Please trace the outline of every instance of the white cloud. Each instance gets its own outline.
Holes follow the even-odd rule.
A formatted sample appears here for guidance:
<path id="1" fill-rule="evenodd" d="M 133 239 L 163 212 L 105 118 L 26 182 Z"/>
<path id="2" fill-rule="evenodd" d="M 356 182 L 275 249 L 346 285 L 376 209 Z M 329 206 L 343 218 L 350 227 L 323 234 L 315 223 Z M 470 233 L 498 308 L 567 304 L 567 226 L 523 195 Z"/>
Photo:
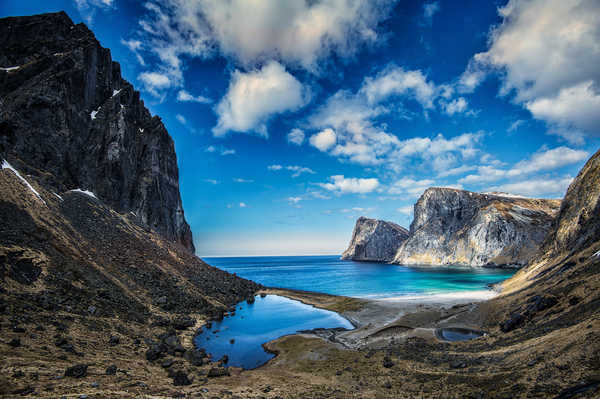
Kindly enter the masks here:
<path id="1" fill-rule="evenodd" d="M 309 140 L 310 144 L 315 147 L 322 151 L 326 151 L 336 144 L 336 134 L 332 129 L 328 128 L 320 132 L 311 136 Z"/>
<path id="2" fill-rule="evenodd" d="M 451 176 L 459 175 L 473 170 L 476 169 L 476 166 L 468 165 L 461 165 L 461 166 L 453 168 L 440 171 L 437 176 L 440 178 Z"/>
<path id="3" fill-rule="evenodd" d="M 196 102 L 206 104 L 213 102 L 211 101 L 213 100 L 209 98 L 201 95 L 195 96 L 191 95 L 191 94 L 184 90 L 180 90 L 177 95 L 177 101 L 184 102 Z"/>
<path id="4" fill-rule="evenodd" d="M 574 164 L 585 161 L 589 156 L 588 152 L 580 150 L 576 150 L 563 146 L 548 150 L 543 149 L 535 153 L 528 159 L 523 160 L 514 165 L 511 169 L 499 169 L 493 166 L 481 166 L 477 168 L 477 174 L 471 174 L 459 180 L 460 183 L 482 183 L 496 181 L 505 178 L 509 178 L 513 179 L 524 175 L 528 175 L 540 172 L 557 170 L 565 166 Z"/>
<path id="5" fill-rule="evenodd" d="M 525 103 L 525 107 L 530 111 L 535 118 L 547 121 L 554 128 L 551 132 L 561 136 L 570 142 L 575 143 L 582 143 L 580 131 L 585 131 L 596 135 L 600 135 L 600 95 L 593 86 L 594 82 L 591 80 L 567 88 L 561 89 L 554 97 L 542 97 Z"/>
<path id="6" fill-rule="evenodd" d="M 572 177 L 561 177 L 557 178 L 538 178 L 500 185 L 488 188 L 486 191 L 506 192 L 508 193 L 532 197 L 545 197 L 562 198 L 573 179 Z"/>
<path id="7" fill-rule="evenodd" d="M 247 204 L 243 202 L 240 202 L 239 205 L 240 208 L 246 208 L 247 206 Z"/>
<path id="8" fill-rule="evenodd" d="M 520 119 L 515 121 L 509 126 L 508 130 L 506 131 L 510 133 L 516 131 L 521 126 L 525 123 L 525 121 Z"/>
<path id="9" fill-rule="evenodd" d="M 211 184 L 216 185 L 220 182 L 219 181 L 214 179 L 204 179 L 203 181 Z"/>
<path id="10" fill-rule="evenodd" d="M 293 171 L 292 177 L 294 178 L 299 176 L 303 173 L 313 174 L 317 173 L 315 171 L 307 167 L 295 166 L 286 166 L 286 170 Z"/>
<path id="11" fill-rule="evenodd" d="M 91 24 L 95 15 L 96 9 L 105 10 L 109 9 L 114 7 L 114 0 L 74 0 L 76 6 L 81 15 L 83 16 L 88 24 Z"/>
<path id="12" fill-rule="evenodd" d="M 143 88 L 151 94 L 156 97 L 162 97 L 164 90 L 176 85 L 172 78 L 165 73 L 155 72 L 143 72 L 138 76 L 138 80 L 142 83 Z"/>
<path id="13" fill-rule="evenodd" d="M 233 178 L 233 181 L 237 183 L 253 183 L 254 181 L 255 180 L 249 179 L 237 178 Z"/>
<path id="14" fill-rule="evenodd" d="M 426 189 L 434 185 L 435 181 L 430 179 L 416 180 L 410 178 L 404 177 L 391 184 L 388 189 L 388 193 L 392 195 L 399 195 L 408 196 L 411 198 L 416 198 L 420 196 Z"/>
<path id="15" fill-rule="evenodd" d="M 221 155 L 224 156 L 237 154 L 235 149 L 230 149 L 223 147 L 218 148 L 212 145 L 205 148 L 205 152 L 213 153 L 217 152 Z"/>
<path id="16" fill-rule="evenodd" d="M 405 206 L 404 206 L 397 208 L 397 212 L 398 212 L 405 215 L 410 216 L 413 214 L 414 210 L 414 206 L 412 205 L 407 205 Z"/>
<path id="17" fill-rule="evenodd" d="M 379 185 L 379 180 L 376 178 L 346 178 L 342 175 L 335 175 L 330 177 L 331 182 L 317 184 L 321 187 L 327 190 L 337 192 L 343 194 L 347 193 L 364 194 L 374 191 Z"/>
<path id="18" fill-rule="evenodd" d="M 412 157 L 428 163 L 436 170 L 440 170 L 455 167 L 455 164 L 473 157 L 480 151 L 476 147 L 483 133 L 466 133 L 448 139 L 440 134 L 434 138 L 418 137 L 402 140 L 394 134 L 388 132 L 386 124 L 378 124 L 377 118 L 393 111 L 398 112 L 396 107 L 388 103 L 380 103 L 396 96 L 415 98 L 424 109 L 436 106 L 436 99 L 441 106 L 452 97 L 452 88 L 446 85 L 436 86 L 426 80 L 425 76 L 419 71 L 407 71 L 395 66 L 390 66 L 374 77 L 365 78 L 362 87 L 354 94 L 345 90 L 340 90 L 333 95 L 308 118 L 309 126 L 322 131 L 310 138 L 310 143 L 321 150 L 341 159 L 364 165 L 383 165 L 397 172 L 403 168 Z M 465 99 L 456 101 L 449 109 L 453 112 L 466 111 L 467 105 Z"/>
<path id="19" fill-rule="evenodd" d="M 181 124 L 186 125 L 187 123 L 187 119 L 186 121 L 185 117 L 180 114 L 178 114 L 177 113 L 176 118 Z"/>
<path id="20" fill-rule="evenodd" d="M 423 6 L 423 17 L 426 25 L 431 25 L 433 17 L 436 13 L 440 11 L 440 6 L 439 1 L 434 1 L 436 2 L 426 3 Z"/>
<path id="21" fill-rule="evenodd" d="M 471 89 L 480 84 L 484 74 L 492 70 L 500 71 L 503 85 L 501 91 L 503 95 L 514 93 L 516 102 L 524 105 L 535 117 L 548 123 L 551 132 L 562 136 L 572 142 L 582 142 L 582 132 L 597 136 L 600 131 L 600 95 L 598 89 L 600 82 L 600 17 L 600 2 L 593 0 L 512 0 L 498 10 L 503 22 L 491 31 L 489 50 L 474 56 L 462 80 L 472 80 Z"/>
<path id="22" fill-rule="evenodd" d="M 215 109 L 218 115 L 218 124 L 213 130 L 214 136 L 221 136 L 230 131 L 247 132 L 254 131 L 264 136 L 268 135 L 266 125 L 267 120 L 273 115 L 289 111 L 297 110 L 306 104 L 309 98 L 308 92 L 299 81 L 286 71 L 282 65 L 275 61 L 271 61 L 259 70 L 254 70 L 246 73 L 236 70 L 233 74 L 227 93 Z"/>
<path id="23" fill-rule="evenodd" d="M 366 44 L 374 43 L 378 39 L 377 26 L 387 15 L 395 0 L 369 0 L 365 1 L 343 0 L 294 1 L 267 0 L 250 2 L 243 0 L 172 0 L 164 1 L 152 0 L 144 4 L 147 12 L 138 23 L 140 28 L 137 34 L 147 44 L 146 48 L 160 58 L 163 68 L 181 76 L 182 58 L 187 57 L 209 58 L 219 53 L 233 59 L 248 69 L 268 60 L 275 59 L 288 65 L 299 66 L 314 73 L 319 73 L 327 63 L 319 61 L 334 54 L 342 58 L 350 57 Z"/>
<path id="24" fill-rule="evenodd" d="M 459 97 L 447 103 L 443 103 L 442 106 L 445 113 L 449 115 L 453 115 L 456 113 L 462 113 L 466 111 L 468 106 L 468 104 L 464 97 Z"/>
<path id="25" fill-rule="evenodd" d="M 288 133 L 287 138 L 288 142 L 296 145 L 300 145 L 304 142 L 305 136 L 304 132 L 301 129 L 295 128 Z"/>
<path id="26" fill-rule="evenodd" d="M 310 168 L 294 165 L 283 166 L 281 165 L 270 165 L 266 168 L 271 171 L 278 171 L 283 169 L 294 172 L 292 175 L 293 178 L 300 176 L 302 173 L 315 174 L 316 172 Z"/>
<path id="27" fill-rule="evenodd" d="M 139 40 L 132 39 L 128 40 L 121 39 L 121 44 L 125 46 L 132 52 L 133 52 L 136 57 L 138 61 L 142 66 L 146 65 L 144 60 L 140 53 L 140 52 L 143 48 L 143 43 Z"/>
<path id="28" fill-rule="evenodd" d="M 301 197 L 289 197 L 288 196 L 287 201 L 291 203 L 289 204 L 293 204 L 295 205 L 299 203 L 302 199 Z"/>
<path id="29" fill-rule="evenodd" d="M 436 93 L 436 86 L 432 83 L 427 81 L 426 77 L 420 70 L 406 71 L 402 68 L 397 66 L 390 66 L 382 71 L 374 78 L 370 77 L 366 77 L 361 88 L 361 92 L 367 99 L 370 104 L 374 104 L 382 101 L 392 96 L 408 96 L 413 98 L 421 104 L 425 108 L 433 108 L 433 103 Z"/>

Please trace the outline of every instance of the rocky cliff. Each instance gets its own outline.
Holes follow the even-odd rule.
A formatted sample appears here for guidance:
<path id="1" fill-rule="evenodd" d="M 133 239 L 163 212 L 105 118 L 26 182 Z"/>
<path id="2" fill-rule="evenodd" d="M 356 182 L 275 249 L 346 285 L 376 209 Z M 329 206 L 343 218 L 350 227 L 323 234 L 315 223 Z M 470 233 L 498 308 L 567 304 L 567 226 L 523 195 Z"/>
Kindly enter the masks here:
<path id="1" fill-rule="evenodd" d="M 497 265 L 524 266 L 536 252 L 549 230 L 554 217 L 560 205 L 560 200 L 532 199 L 524 198 L 495 193 L 483 194 L 449 188 L 429 188 L 418 200 L 414 209 L 414 219 L 410 227 L 410 237 L 399 247 L 393 262 L 406 265 L 433 265 L 456 264 L 475 266 Z"/>
<path id="2" fill-rule="evenodd" d="M 381 220 L 371 219 L 364 217 L 360 217 L 356 223 L 349 246 L 342 255 L 342 259 L 347 259 L 359 261 L 368 261 L 387 262 L 392 261 L 401 243 L 408 238 L 408 231 L 404 228 L 394 223 Z"/>
<path id="3" fill-rule="evenodd" d="M 189 250 L 194 252 L 191 231 L 185 220 L 179 190 L 177 162 L 173 142 L 158 116 L 151 116 L 134 87 L 121 77 L 120 65 L 113 61 L 109 50 L 101 47 L 91 31 L 83 24 L 74 25 L 65 12 L 25 17 L 0 18 L 0 156 L 22 171 L 39 179 L 47 187 L 57 192 L 80 188 L 91 191 L 108 206 L 122 213 L 131 212 L 142 225 L 152 228 L 166 238 L 181 244 Z"/>

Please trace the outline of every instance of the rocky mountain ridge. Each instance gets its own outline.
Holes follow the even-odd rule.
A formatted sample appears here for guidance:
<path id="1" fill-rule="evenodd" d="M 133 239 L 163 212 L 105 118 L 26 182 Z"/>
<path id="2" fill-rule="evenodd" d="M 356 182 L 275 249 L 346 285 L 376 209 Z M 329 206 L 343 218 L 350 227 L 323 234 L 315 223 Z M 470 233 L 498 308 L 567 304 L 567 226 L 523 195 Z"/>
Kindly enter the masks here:
<path id="1" fill-rule="evenodd" d="M 413 221 L 410 227 L 410 236 L 399 248 L 392 263 L 411 265 L 433 265 L 456 264 L 474 266 L 511 266 L 522 267 L 535 254 L 550 228 L 553 219 L 560 205 L 560 200 L 532 199 L 495 193 L 483 194 L 450 188 L 428 188 L 415 204 Z"/>
<path id="2" fill-rule="evenodd" d="M 360 217 L 356 223 L 349 246 L 342 255 L 342 259 L 361 261 L 387 262 L 392 261 L 401 243 L 408 238 L 408 230 L 394 223 L 381 220 L 371 219 L 364 217 Z"/>
<path id="3" fill-rule="evenodd" d="M 166 238 L 179 243 L 192 252 L 194 248 L 191 231 L 185 219 L 180 196 L 178 170 L 173 141 L 158 116 L 152 116 L 131 84 L 122 78 L 119 64 L 113 61 L 109 50 L 102 47 L 93 34 L 84 24 L 74 24 L 65 12 L 50 14 L 0 19 L 0 156 L 25 174 L 34 176 L 55 193 L 77 188 L 91 191 L 107 205 L 121 213 L 130 212 L 141 224 L 151 228 Z"/>

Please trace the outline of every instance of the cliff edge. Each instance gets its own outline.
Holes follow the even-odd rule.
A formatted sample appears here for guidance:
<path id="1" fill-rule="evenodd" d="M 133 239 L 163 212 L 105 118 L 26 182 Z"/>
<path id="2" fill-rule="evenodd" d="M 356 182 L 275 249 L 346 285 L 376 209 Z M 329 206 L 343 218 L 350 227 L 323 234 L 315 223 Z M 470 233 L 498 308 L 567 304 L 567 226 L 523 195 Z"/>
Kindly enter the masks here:
<path id="1" fill-rule="evenodd" d="M 410 236 L 399 248 L 394 258 L 393 263 L 408 265 L 435 265 L 456 264 L 472 266 L 513 266 L 520 267 L 526 264 L 537 251 L 549 230 L 560 205 L 560 200 L 532 199 L 519 197 L 498 193 L 483 194 L 450 188 L 428 188 L 416 203 L 414 210 L 414 219 L 410 227 Z"/>
<path id="2" fill-rule="evenodd" d="M 342 255 L 342 259 L 347 260 L 367 261 L 388 262 L 392 260 L 401 243 L 408 238 L 408 231 L 404 228 L 394 223 L 381 220 L 371 219 L 364 217 L 360 217 L 356 223 L 349 246 Z"/>

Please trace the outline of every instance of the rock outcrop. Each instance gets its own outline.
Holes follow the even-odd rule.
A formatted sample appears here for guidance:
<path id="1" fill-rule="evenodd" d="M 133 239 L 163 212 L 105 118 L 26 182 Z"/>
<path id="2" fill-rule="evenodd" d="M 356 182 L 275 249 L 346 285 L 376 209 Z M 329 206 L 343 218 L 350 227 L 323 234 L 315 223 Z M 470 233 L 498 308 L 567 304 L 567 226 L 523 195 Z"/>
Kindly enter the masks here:
<path id="1" fill-rule="evenodd" d="M 560 200 L 531 199 L 495 193 L 483 194 L 449 188 L 431 188 L 426 190 L 417 202 L 414 211 L 414 219 L 410 227 L 410 236 L 399 248 L 393 262 L 406 265 L 437 265 L 456 264 L 474 266 L 513 266 L 520 267 L 526 264 L 537 251 L 547 234 L 560 205 Z"/>
<path id="2" fill-rule="evenodd" d="M 364 217 L 360 217 L 356 223 L 349 246 L 342 255 L 342 259 L 348 260 L 365 261 L 388 262 L 392 261 L 401 243 L 408 238 L 408 231 L 404 228 L 394 223 L 381 220 L 371 219 Z"/>
<path id="3" fill-rule="evenodd" d="M 24 17 L 0 18 L 0 155 L 21 171 L 36 177 L 47 187 L 57 192 L 80 188 L 91 191 L 108 206 L 122 213 L 132 212 L 140 223 L 153 229 L 169 240 L 177 242 L 193 252 L 194 248 L 190 229 L 184 217 L 179 189 L 177 161 L 173 141 L 158 116 L 152 116 L 131 84 L 122 78 L 119 64 L 112 61 L 110 51 L 100 46 L 93 33 L 83 24 L 74 25 L 65 12 Z"/>

